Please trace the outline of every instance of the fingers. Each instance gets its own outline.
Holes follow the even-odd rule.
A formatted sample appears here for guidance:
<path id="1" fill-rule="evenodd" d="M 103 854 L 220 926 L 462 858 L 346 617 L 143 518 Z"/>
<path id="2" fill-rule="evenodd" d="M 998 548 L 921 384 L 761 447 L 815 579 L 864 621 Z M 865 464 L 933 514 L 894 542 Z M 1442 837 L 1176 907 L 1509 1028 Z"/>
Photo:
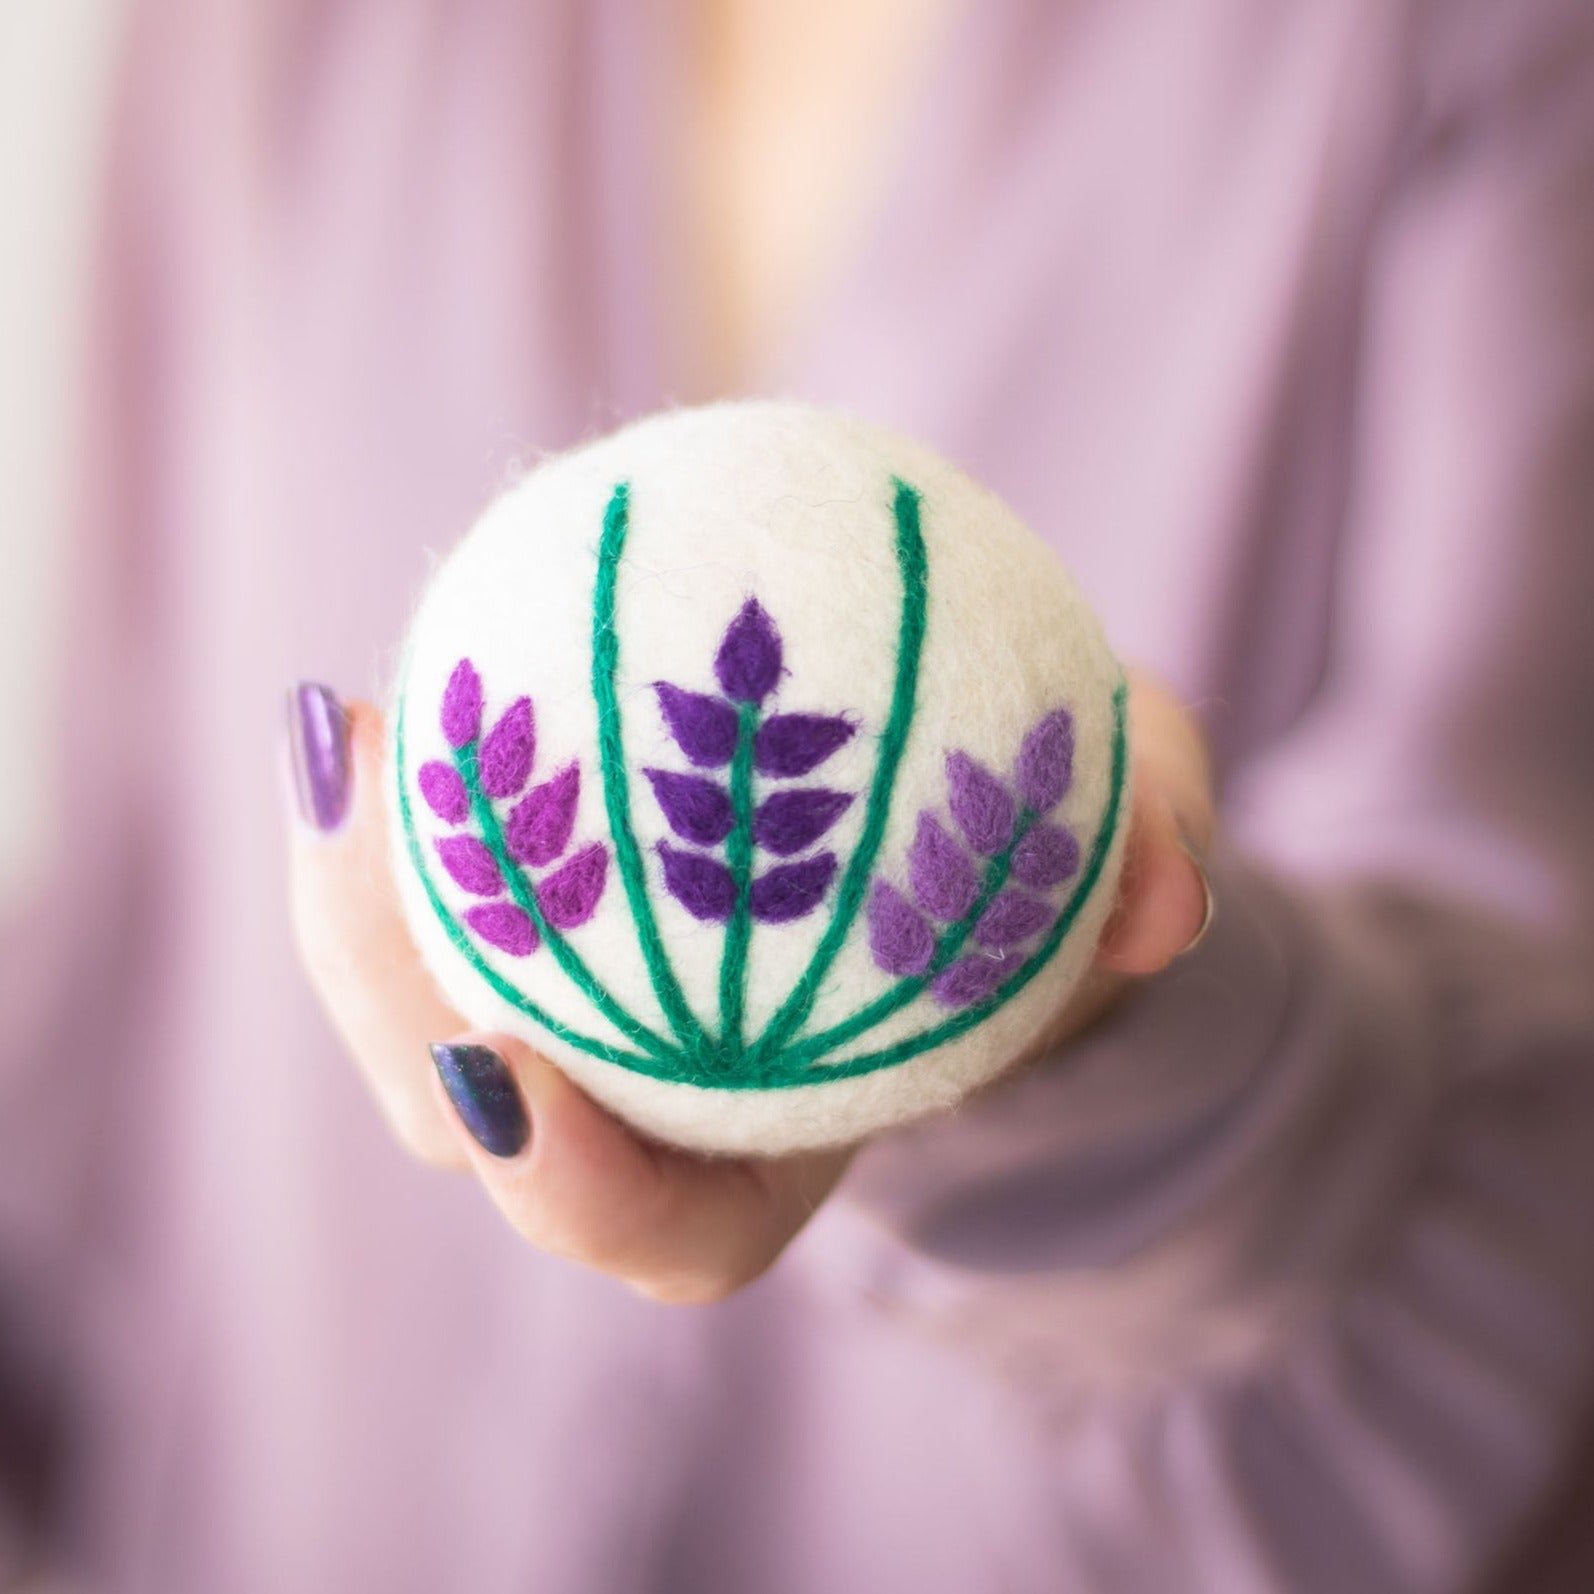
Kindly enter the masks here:
<path id="1" fill-rule="evenodd" d="M 834 1186 L 851 1156 L 845 1150 L 774 1161 L 704 1159 L 642 1140 L 592 1101 L 551 1064 L 520 1042 L 499 1036 L 467 1035 L 435 1048 L 439 1100 L 448 1104 L 462 1146 L 497 1206 L 521 1236 L 540 1248 L 616 1276 L 652 1299 L 700 1303 L 721 1298 L 755 1278 L 770 1265 Z"/>
<path id="2" fill-rule="evenodd" d="M 1200 941 L 1212 919 L 1211 887 L 1199 859 L 1210 840 L 1215 825 L 1208 751 L 1192 716 L 1165 688 L 1143 676 L 1135 676 L 1131 688 L 1135 803 L 1130 823 L 1119 901 L 1096 953 L 1098 967 L 1114 974 L 1143 976 L 1157 973 Z"/>
<path id="3" fill-rule="evenodd" d="M 304 686 L 290 694 L 290 735 L 299 802 L 290 845 L 290 883 L 293 923 L 302 961 L 329 1017 L 398 1138 L 413 1153 L 430 1162 L 461 1167 L 465 1161 L 455 1130 L 439 1110 L 427 1047 L 436 1037 L 458 1032 L 464 1021 L 438 994 L 409 937 L 391 875 L 381 784 L 383 729 L 381 713 L 366 704 L 341 705 L 325 688 Z"/>

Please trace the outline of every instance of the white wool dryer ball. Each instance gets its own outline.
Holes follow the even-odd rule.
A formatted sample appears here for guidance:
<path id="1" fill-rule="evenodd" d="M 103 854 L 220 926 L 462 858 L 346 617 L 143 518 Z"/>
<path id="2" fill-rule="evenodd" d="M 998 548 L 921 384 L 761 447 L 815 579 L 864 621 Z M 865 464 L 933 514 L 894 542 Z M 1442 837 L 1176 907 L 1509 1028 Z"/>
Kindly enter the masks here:
<path id="1" fill-rule="evenodd" d="M 664 413 L 538 467 L 495 502 L 437 571 L 413 620 L 391 720 L 394 859 L 410 927 L 445 995 L 471 1025 L 523 1036 L 616 1114 L 661 1140 L 712 1152 L 774 1154 L 840 1143 L 959 1100 L 1034 1043 L 1087 967 L 1114 896 L 1128 816 L 1124 678 L 1099 626 L 1059 561 L 996 497 L 917 444 L 820 409 L 782 403 L 742 403 Z"/>

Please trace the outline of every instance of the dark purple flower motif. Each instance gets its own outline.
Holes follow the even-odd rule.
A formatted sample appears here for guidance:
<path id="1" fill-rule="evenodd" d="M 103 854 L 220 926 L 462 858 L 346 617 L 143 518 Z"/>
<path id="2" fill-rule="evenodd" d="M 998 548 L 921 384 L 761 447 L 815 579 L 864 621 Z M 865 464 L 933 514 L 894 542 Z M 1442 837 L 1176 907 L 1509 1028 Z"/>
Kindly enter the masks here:
<path id="1" fill-rule="evenodd" d="M 971 954 L 957 959 L 940 972 L 931 983 L 931 990 L 938 1001 L 949 1007 L 966 1007 L 992 994 L 1005 976 L 1018 966 L 989 955 Z"/>
<path id="2" fill-rule="evenodd" d="M 603 892 L 607 870 L 607 849 L 600 843 L 594 843 L 579 851 L 558 869 L 540 881 L 536 887 L 537 902 L 548 924 L 556 930 L 567 931 L 583 925 L 593 916 Z"/>
<path id="3" fill-rule="evenodd" d="M 700 853 L 682 850 L 662 841 L 657 844 L 667 889 L 692 916 L 702 921 L 723 922 L 729 918 L 736 899 L 736 884 L 728 868 L 714 858 Z"/>
<path id="4" fill-rule="evenodd" d="M 733 827 L 734 817 L 729 795 L 721 785 L 704 777 L 648 768 L 643 771 L 651 783 L 661 809 L 671 829 L 683 839 L 701 846 L 713 846 L 723 841 Z"/>
<path id="5" fill-rule="evenodd" d="M 916 834 L 908 853 L 909 880 L 915 897 L 922 908 L 937 919 L 949 922 L 959 919 L 972 906 L 979 888 L 974 865 L 960 844 L 947 832 L 934 815 L 927 811 L 920 814 Z"/>
<path id="6" fill-rule="evenodd" d="M 1015 805 L 1012 795 L 997 777 L 965 753 L 957 751 L 947 755 L 946 770 L 951 814 L 969 845 L 978 853 L 988 857 L 997 854 L 1010 841 L 1015 821 Z"/>
<path id="7" fill-rule="evenodd" d="M 837 861 L 834 853 L 827 851 L 794 863 L 777 866 L 753 880 L 750 890 L 750 907 L 753 918 L 765 923 L 787 923 L 806 915 L 817 906 L 834 877 Z"/>
<path id="8" fill-rule="evenodd" d="M 759 805 L 754 816 L 753 835 L 757 845 L 779 856 L 786 857 L 801 852 L 819 840 L 853 801 L 851 794 L 819 788 L 806 788 L 777 792 Z"/>
<path id="9" fill-rule="evenodd" d="M 422 764 L 417 777 L 420 791 L 433 812 L 447 823 L 455 825 L 462 824 L 469 815 L 469 799 L 462 779 L 453 767 L 440 761 L 435 760 Z"/>
<path id="10" fill-rule="evenodd" d="M 465 922 L 484 942 L 514 956 L 528 956 L 536 949 L 541 939 L 533 921 L 521 908 L 512 904 L 494 902 L 471 907 L 464 915 Z"/>
<path id="11" fill-rule="evenodd" d="M 734 753 L 738 730 L 737 713 L 732 705 L 717 697 L 687 691 L 661 680 L 654 684 L 662 715 L 672 737 L 690 762 L 699 767 L 721 767 L 729 763 Z"/>
<path id="12" fill-rule="evenodd" d="M 1053 921 L 1056 909 L 1049 903 L 1013 890 L 1002 890 L 980 916 L 974 932 L 975 939 L 980 945 L 999 951 L 1011 949 L 1030 939 Z"/>
<path id="13" fill-rule="evenodd" d="M 487 846 L 473 835 L 443 837 L 435 842 L 437 852 L 450 877 L 464 890 L 474 895 L 485 897 L 497 896 L 505 889 L 498 867 Z"/>
<path id="14" fill-rule="evenodd" d="M 1036 890 L 1049 890 L 1072 876 L 1078 870 L 1080 859 L 1079 844 L 1071 832 L 1056 823 L 1042 822 L 1034 825 L 1023 837 L 1014 850 L 1011 867 L 1012 876 L 1020 883 Z"/>
<path id="15" fill-rule="evenodd" d="M 548 780 L 532 788 L 509 813 L 505 827 L 505 838 L 508 851 L 519 861 L 539 868 L 561 857 L 568 846 L 573 832 L 579 795 L 579 765 L 573 761 Z"/>
<path id="16" fill-rule="evenodd" d="M 478 766 L 481 789 L 486 797 L 500 799 L 513 796 L 521 790 L 531 773 L 535 754 L 535 732 L 532 706 L 529 698 L 521 697 L 511 704 L 483 739 L 478 752 Z"/>
<path id="17" fill-rule="evenodd" d="M 877 879 L 872 887 L 867 909 L 870 945 L 876 964 L 887 973 L 903 977 L 922 974 L 928 966 L 935 950 L 936 938 L 932 927 L 904 896 L 887 882 Z"/>
<path id="18" fill-rule="evenodd" d="M 796 778 L 810 773 L 850 739 L 856 730 L 855 723 L 844 717 L 795 713 L 771 716 L 757 731 L 755 739 L 755 765 L 760 773 L 779 778 Z"/>
<path id="19" fill-rule="evenodd" d="M 469 659 L 461 659 L 450 676 L 443 695 L 440 718 L 442 732 L 451 747 L 460 748 L 477 738 L 480 732 L 483 699 L 480 677 Z"/>
<path id="20" fill-rule="evenodd" d="M 755 598 L 749 598 L 725 631 L 714 661 L 715 675 L 722 689 L 732 700 L 760 704 L 778 682 L 782 667 L 782 649 L 779 635 L 770 617 Z"/>
<path id="21" fill-rule="evenodd" d="M 1026 735 L 1017 760 L 1016 781 L 1021 797 L 1030 808 L 1040 813 L 1047 812 L 1060 802 L 1071 782 L 1074 745 L 1074 727 L 1072 717 L 1067 710 L 1060 709 L 1046 716 Z"/>

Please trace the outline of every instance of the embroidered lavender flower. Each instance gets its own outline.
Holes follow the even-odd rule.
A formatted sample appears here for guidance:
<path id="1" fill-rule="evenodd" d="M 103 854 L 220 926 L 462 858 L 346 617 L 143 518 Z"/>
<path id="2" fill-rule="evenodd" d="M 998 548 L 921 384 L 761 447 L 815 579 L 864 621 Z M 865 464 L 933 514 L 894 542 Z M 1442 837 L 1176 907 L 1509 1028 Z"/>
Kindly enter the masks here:
<path id="1" fill-rule="evenodd" d="M 1060 803 L 1071 785 L 1074 732 L 1072 716 L 1061 708 L 1040 720 L 1023 739 L 1009 783 L 960 750 L 946 757 L 948 809 L 956 834 L 931 810 L 921 812 L 906 858 L 908 893 L 880 877 L 874 881 L 867 907 L 869 942 L 874 962 L 885 972 L 905 980 L 927 980 L 934 998 L 948 1008 L 965 1008 L 992 995 L 1029 957 L 1036 941 L 1054 924 L 1061 906 L 1045 895 L 1072 877 L 1081 863 L 1078 841 L 1067 827 L 1045 816 Z"/>
<path id="2" fill-rule="evenodd" d="M 484 695 L 480 676 L 470 660 L 462 658 L 450 676 L 440 707 L 440 727 L 453 755 L 451 761 L 431 760 L 418 769 L 415 782 L 428 808 L 455 832 L 434 839 L 436 854 L 452 882 L 468 895 L 485 899 L 464 911 L 463 922 L 483 943 L 514 956 L 528 956 L 540 946 L 546 930 L 563 933 L 581 927 L 595 914 L 607 882 L 608 848 L 595 842 L 566 858 L 573 836 L 580 789 L 580 764 L 571 762 L 528 790 L 538 751 L 534 707 L 529 696 L 515 699 L 483 734 Z M 526 871 L 557 866 L 533 880 Z M 494 804 L 514 802 L 503 817 Z"/>
<path id="3" fill-rule="evenodd" d="M 657 847 L 665 889 L 691 916 L 707 922 L 732 923 L 741 904 L 754 921 L 779 925 L 802 918 L 817 908 L 836 875 L 837 859 L 831 850 L 810 853 L 853 802 L 853 794 L 822 787 L 785 788 L 756 800 L 754 775 L 784 782 L 812 773 L 855 734 L 851 717 L 805 713 L 764 714 L 764 706 L 785 673 L 783 643 L 774 622 L 756 598 L 749 598 L 724 631 L 712 664 L 720 694 L 696 692 L 665 681 L 654 685 L 664 726 L 694 771 L 730 769 L 727 777 L 652 767 L 643 770 L 668 828 L 685 847 L 662 840 Z M 761 851 L 789 861 L 754 874 L 755 856 Z"/>

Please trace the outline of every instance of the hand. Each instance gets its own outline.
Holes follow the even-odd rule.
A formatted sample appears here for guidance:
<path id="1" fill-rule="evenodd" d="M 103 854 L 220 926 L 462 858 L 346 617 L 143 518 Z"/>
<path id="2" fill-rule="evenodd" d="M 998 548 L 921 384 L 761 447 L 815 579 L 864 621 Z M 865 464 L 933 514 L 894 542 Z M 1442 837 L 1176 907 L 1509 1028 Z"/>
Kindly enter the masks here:
<path id="1" fill-rule="evenodd" d="M 537 1247 L 607 1272 L 655 1300 L 698 1302 L 720 1299 L 764 1272 L 833 1189 L 853 1155 L 849 1149 L 777 1160 L 704 1158 L 652 1143 L 627 1129 L 525 1043 L 506 1036 L 467 1033 L 459 1015 L 443 1000 L 410 941 L 391 875 L 382 788 L 383 728 L 379 711 L 361 703 L 344 708 L 323 688 L 304 686 L 290 696 L 290 728 L 300 808 L 291 846 L 291 890 L 296 937 L 311 982 L 396 1136 L 415 1156 L 436 1165 L 472 1168 L 514 1228 Z M 1204 849 L 1213 824 L 1206 751 L 1190 717 L 1162 688 L 1136 678 L 1131 689 L 1131 733 L 1135 796 L 1121 895 L 1090 976 L 1032 1056 L 1054 1048 L 1096 1017 L 1134 979 L 1156 973 L 1198 938 L 1210 913 L 1205 879 L 1189 848 Z"/>

